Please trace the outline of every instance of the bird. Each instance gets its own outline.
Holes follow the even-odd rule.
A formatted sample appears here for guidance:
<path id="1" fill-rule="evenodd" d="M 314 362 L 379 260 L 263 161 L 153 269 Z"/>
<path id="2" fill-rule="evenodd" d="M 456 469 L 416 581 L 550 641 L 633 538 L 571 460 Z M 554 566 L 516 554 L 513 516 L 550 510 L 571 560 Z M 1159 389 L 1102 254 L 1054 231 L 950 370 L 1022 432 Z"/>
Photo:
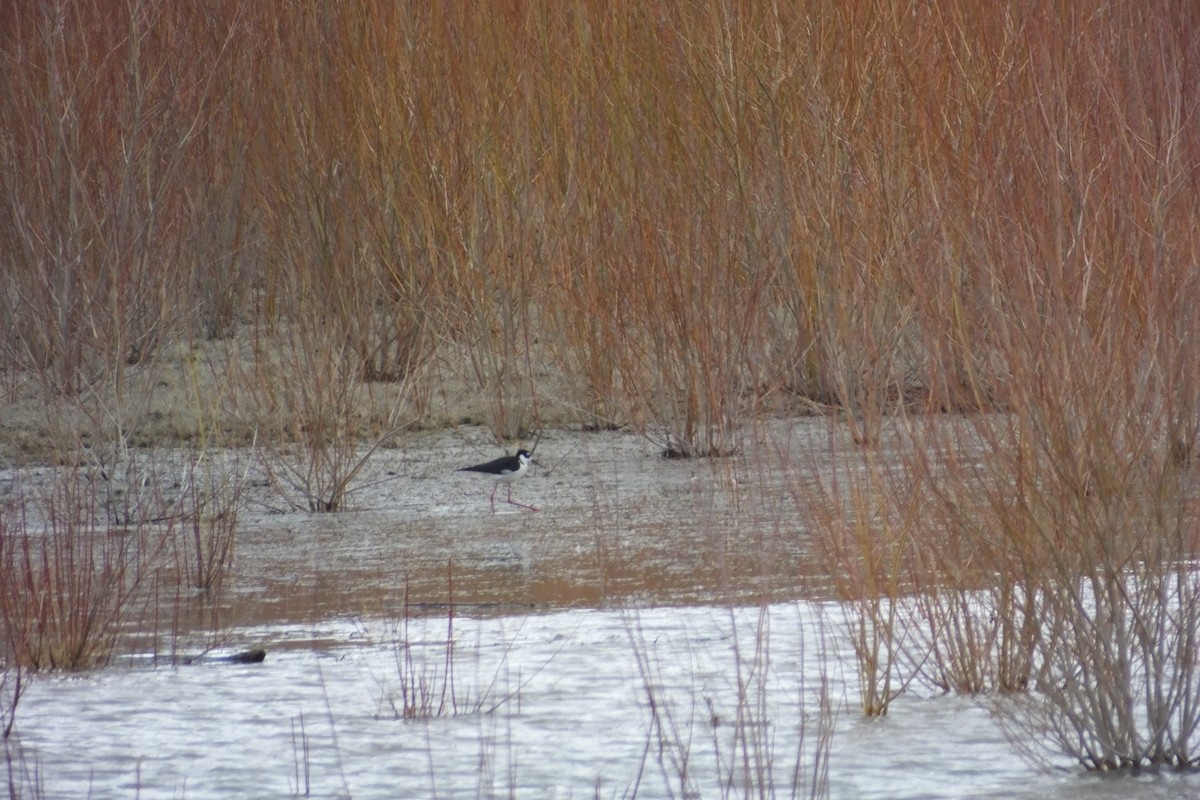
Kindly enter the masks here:
<path id="1" fill-rule="evenodd" d="M 515 455 L 500 457 L 484 463 L 460 468 L 455 471 L 463 471 L 479 473 L 492 479 L 495 483 L 489 499 L 492 511 L 495 515 L 495 508 L 494 497 L 500 484 L 506 484 L 508 488 L 507 503 L 532 511 L 537 512 L 538 508 L 513 501 L 511 497 L 512 483 L 526 473 L 530 463 L 539 463 L 533 460 L 531 452 L 520 448 Z"/>

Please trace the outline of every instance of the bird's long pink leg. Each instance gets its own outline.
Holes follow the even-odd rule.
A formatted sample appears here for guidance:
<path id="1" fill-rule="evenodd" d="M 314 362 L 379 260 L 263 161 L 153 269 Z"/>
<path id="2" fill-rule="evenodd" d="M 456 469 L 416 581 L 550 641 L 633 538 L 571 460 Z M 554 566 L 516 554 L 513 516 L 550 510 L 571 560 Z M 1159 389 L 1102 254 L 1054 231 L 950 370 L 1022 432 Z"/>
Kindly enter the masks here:
<path id="1" fill-rule="evenodd" d="M 509 484 L 507 502 L 512 505 L 527 509 L 534 512 L 538 512 L 539 509 L 530 505 L 527 505 L 511 500 L 511 484 Z"/>

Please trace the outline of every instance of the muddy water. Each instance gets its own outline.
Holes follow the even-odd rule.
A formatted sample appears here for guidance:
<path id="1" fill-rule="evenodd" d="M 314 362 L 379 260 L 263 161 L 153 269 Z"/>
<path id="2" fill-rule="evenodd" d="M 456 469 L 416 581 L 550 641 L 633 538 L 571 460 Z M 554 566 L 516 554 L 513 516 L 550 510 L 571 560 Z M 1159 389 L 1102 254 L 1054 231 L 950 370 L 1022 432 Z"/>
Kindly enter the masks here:
<path id="1" fill-rule="evenodd" d="M 681 461 L 660 459 L 651 445 L 629 434 L 545 435 L 536 454 L 542 465 L 513 487 L 514 499 L 541 508 L 536 514 L 503 502 L 505 489 L 500 487 L 495 515 L 489 509 L 490 482 L 454 468 L 497 455 L 495 450 L 473 448 L 445 434 L 429 438 L 418 451 L 382 451 L 373 459 L 347 512 L 322 515 L 273 512 L 282 502 L 269 494 L 250 498 L 239 537 L 233 592 L 235 619 L 243 624 L 320 619 L 339 614 L 397 614 L 402 608 L 438 610 L 450 603 L 463 610 L 502 612 L 604 607 L 612 603 L 673 604 L 790 599 L 822 590 L 822 569 L 815 562 L 788 483 L 803 475 L 778 472 L 767 482 L 757 472 L 766 458 L 773 465 L 787 454 L 765 446 L 738 459 Z M 825 421 L 806 421 L 815 436 Z"/>
<path id="2" fill-rule="evenodd" d="M 266 485 L 250 491 L 217 631 L 195 630 L 197 647 L 219 640 L 217 655 L 253 646 L 268 649 L 266 663 L 149 667 L 142 661 L 84 676 L 38 678 L 20 704 L 17 742 L 9 748 L 20 782 L 41 787 L 47 797 L 628 797 L 741 796 L 754 784 L 765 794 L 807 795 L 823 718 L 834 726 L 827 782 L 833 798 L 1019 797 L 1184 798 L 1200 792 L 1195 776 L 1159 775 L 1113 782 L 1083 777 L 1060 758 L 1051 773 L 1036 772 L 1018 758 L 986 711 L 968 700 L 908 692 L 885 720 L 865 720 L 854 711 L 856 688 L 841 608 L 829 596 L 788 487 L 827 467 L 830 431 L 823 419 L 766 430 L 737 460 L 681 462 L 659 460 L 650 445 L 624 434 L 547 434 L 536 454 L 547 467 L 514 486 L 514 497 L 543 509 L 535 514 L 504 505 L 489 514 L 486 484 L 451 470 L 497 454 L 469 446 L 469 435 L 431 435 L 409 449 L 378 453 L 345 514 L 296 514 Z"/>

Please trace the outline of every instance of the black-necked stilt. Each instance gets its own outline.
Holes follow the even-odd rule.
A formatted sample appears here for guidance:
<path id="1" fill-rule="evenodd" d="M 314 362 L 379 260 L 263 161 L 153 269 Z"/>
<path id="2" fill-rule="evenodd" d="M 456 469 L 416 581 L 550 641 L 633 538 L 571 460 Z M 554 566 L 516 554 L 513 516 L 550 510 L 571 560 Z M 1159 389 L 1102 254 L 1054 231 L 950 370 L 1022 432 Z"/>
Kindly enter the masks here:
<path id="1" fill-rule="evenodd" d="M 532 460 L 532 455 L 528 450 L 520 449 L 515 455 L 502 457 L 477 465 L 460 468 L 456 471 L 466 471 L 479 473 L 491 478 L 496 482 L 489 499 L 492 513 L 495 514 L 494 497 L 500 484 L 506 484 L 508 488 L 507 502 L 512 505 L 518 506 L 535 512 L 539 510 L 535 507 L 516 502 L 511 499 L 511 486 L 513 482 L 527 472 L 529 463 L 538 463 Z"/>

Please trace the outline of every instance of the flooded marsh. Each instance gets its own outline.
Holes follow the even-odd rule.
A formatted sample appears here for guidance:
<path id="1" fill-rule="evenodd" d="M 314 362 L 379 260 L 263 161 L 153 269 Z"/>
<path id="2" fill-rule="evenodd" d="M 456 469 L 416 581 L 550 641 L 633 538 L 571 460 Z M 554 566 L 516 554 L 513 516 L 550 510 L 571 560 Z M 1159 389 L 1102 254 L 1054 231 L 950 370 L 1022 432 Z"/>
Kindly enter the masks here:
<path id="1" fill-rule="evenodd" d="M 265 481 L 245 491 L 235 558 L 216 606 L 200 603 L 179 625 L 176 657 L 134 652 L 100 671 L 36 676 L 20 701 L 15 737 L 7 744 L 17 796 L 76 797 L 693 797 L 795 794 L 841 798 L 1074 797 L 1183 798 L 1197 791 L 1195 776 L 1171 772 L 1113 781 L 1089 776 L 1062 757 L 1039 772 L 1018 755 L 991 714 L 994 703 L 941 693 L 916 680 L 904 683 L 885 718 L 861 716 L 851 608 L 841 602 L 805 528 L 786 471 L 804 457 L 807 469 L 824 469 L 816 442 L 827 442 L 833 420 L 780 421 L 733 459 L 665 460 L 645 441 L 629 434 L 548 433 L 536 454 L 544 466 L 513 486 L 515 497 L 544 509 L 537 514 L 501 504 L 488 513 L 489 484 L 452 471 L 480 455 L 462 431 L 430 435 L 420 448 L 379 452 L 345 512 L 322 514 L 293 511 Z M 221 656 L 265 648 L 262 664 L 226 663 Z M 208 656 L 187 664 L 189 647 Z"/>

